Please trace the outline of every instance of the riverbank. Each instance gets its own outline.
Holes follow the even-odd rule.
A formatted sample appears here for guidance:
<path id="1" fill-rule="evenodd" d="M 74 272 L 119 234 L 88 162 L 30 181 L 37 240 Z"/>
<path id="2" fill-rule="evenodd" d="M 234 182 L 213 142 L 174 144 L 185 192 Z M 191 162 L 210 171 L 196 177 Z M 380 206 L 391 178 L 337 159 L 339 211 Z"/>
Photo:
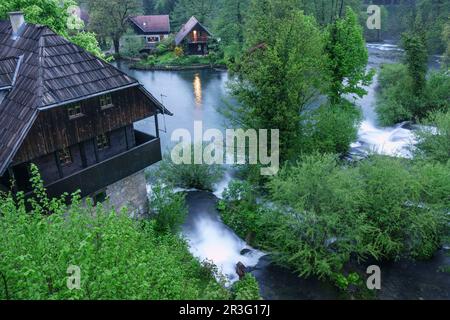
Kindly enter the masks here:
<path id="1" fill-rule="evenodd" d="M 140 65 L 139 63 L 135 63 L 130 65 L 130 69 L 146 71 L 175 71 L 198 70 L 205 70 L 209 69 L 223 71 L 227 71 L 227 67 L 223 65 L 200 64 L 196 64 L 184 66 L 178 65 Z"/>
<path id="2" fill-rule="evenodd" d="M 173 52 L 168 52 L 160 55 L 149 55 L 148 57 L 140 59 L 131 63 L 130 68 L 132 69 L 148 71 L 173 71 L 194 70 L 215 69 L 226 70 L 227 67 L 223 61 L 215 61 L 209 56 L 185 55 L 178 55 Z"/>

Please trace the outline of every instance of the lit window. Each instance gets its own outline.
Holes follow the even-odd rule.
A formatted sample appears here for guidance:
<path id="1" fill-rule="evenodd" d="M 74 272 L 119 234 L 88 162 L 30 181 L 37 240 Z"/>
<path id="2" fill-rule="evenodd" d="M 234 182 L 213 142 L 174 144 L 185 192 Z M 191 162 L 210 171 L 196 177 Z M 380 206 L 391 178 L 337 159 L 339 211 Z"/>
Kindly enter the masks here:
<path id="1" fill-rule="evenodd" d="M 110 141 L 108 136 L 104 134 L 97 136 L 97 146 L 98 150 L 102 150 L 106 149 L 110 147 Z"/>
<path id="2" fill-rule="evenodd" d="M 113 106 L 112 100 L 112 96 L 109 94 L 105 94 L 107 95 L 100 96 L 100 106 L 102 110 L 107 109 Z"/>
<path id="3" fill-rule="evenodd" d="M 71 153 L 69 148 L 64 148 L 58 152 L 58 155 L 60 163 L 63 166 L 68 166 L 72 164 L 73 162 Z"/>
<path id="4" fill-rule="evenodd" d="M 150 43 L 155 43 L 160 41 L 159 37 L 157 36 L 149 36 L 151 37 L 147 37 L 147 41 Z"/>
<path id="5" fill-rule="evenodd" d="M 80 104 L 75 104 L 68 107 L 68 114 L 70 119 L 74 119 L 83 116 L 82 109 Z"/>

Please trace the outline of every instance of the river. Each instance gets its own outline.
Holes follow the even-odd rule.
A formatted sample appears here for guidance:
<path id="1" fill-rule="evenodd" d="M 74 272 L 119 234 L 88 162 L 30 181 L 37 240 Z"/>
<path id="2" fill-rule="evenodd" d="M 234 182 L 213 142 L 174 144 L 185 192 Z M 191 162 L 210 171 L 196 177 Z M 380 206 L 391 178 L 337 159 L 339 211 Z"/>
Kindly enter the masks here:
<path id="1" fill-rule="evenodd" d="M 248 267 L 259 282 L 262 298 L 267 299 L 311 300 L 318 299 L 341 299 L 341 294 L 333 286 L 315 279 L 301 279 L 287 269 L 274 265 L 265 254 L 250 247 L 222 222 L 216 209 L 217 200 L 233 177 L 230 169 L 224 179 L 217 185 L 214 193 L 189 190 L 187 198 L 189 209 L 188 219 L 183 227 L 183 234 L 190 246 L 191 253 L 201 261 L 207 260 L 212 261 L 225 276 L 230 284 L 238 279 L 235 269 L 236 263 L 241 262 Z M 169 149 L 172 132 L 177 129 L 187 129 L 193 133 L 194 121 L 202 121 L 204 129 L 215 128 L 221 130 L 226 129 L 226 120 L 217 110 L 228 100 L 226 86 L 228 75 L 226 71 L 205 70 L 168 72 L 162 71 L 146 71 L 130 70 L 126 62 L 120 61 L 115 64 L 122 70 L 137 79 L 175 115 L 161 118 L 160 126 L 163 148 Z M 382 263 L 382 288 L 376 296 L 381 299 L 450 299 L 450 274 L 441 272 L 440 267 L 450 266 L 450 260 L 445 249 L 441 249 L 432 260 L 424 262 L 401 261 L 394 263 Z M 389 128 L 378 127 L 375 110 L 377 78 L 367 89 L 368 94 L 355 102 L 362 108 L 364 118 L 360 126 L 358 138 L 352 145 L 351 153 L 352 157 L 362 157 L 371 152 L 402 157 L 412 157 L 411 150 L 415 142 L 414 135 L 407 124 L 402 124 Z M 369 44 L 369 68 L 378 69 L 381 63 L 398 61 L 403 52 L 396 45 L 388 44 Z M 155 130 L 153 121 L 147 120 L 136 125 L 138 129 L 151 133 Z M 438 64 L 435 58 L 430 64 L 430 68 L 436 68 Z"/>

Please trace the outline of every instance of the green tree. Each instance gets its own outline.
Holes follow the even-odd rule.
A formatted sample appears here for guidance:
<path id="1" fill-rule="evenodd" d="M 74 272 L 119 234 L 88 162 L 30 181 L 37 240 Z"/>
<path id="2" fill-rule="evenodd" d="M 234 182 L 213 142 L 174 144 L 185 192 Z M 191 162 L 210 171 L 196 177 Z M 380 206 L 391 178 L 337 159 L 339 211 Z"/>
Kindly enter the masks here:
<path id="1" fill-rule="evenodd" d="M 244 25 L 245 19 L 248 13 L 249 0 L 221 0 L 219 5 L 220 9 L 216 20 L 215 27 L 217 31 L 217 37 L 220 38 L 224 45 L 228 45 L 237 44 L 241 47 L 244 41 Z"/>
<path id="2" fill-rule="evenodd" d="M 446 45 L 444 57 L 444 61 L 448 69 L 449 67 L 450 69 L 450 21 L 448 22 L 447 22 L 443 30 L 442 35 L 443 40 Z"/>
<path id="3" fill-rule="evenodd" d="M 116 54 L 120 54 L 120 39 L 126 32 L 129 25 L 128 20 L 129 16 L 142 13 L 143 7 L 142 0 L 92 0 L 89 2 L 90 18 L 90 28 L 100 36 L 105 37 L 109 37 L 112 39 L 114 48 Z"/>
<path id="4" fill-rule="evenodd" d="M 450 157 L 450 109 L 445 112 L 440 111 L 438 112 L 432 113 L 424 123 L 425 126 L 417 133 L 419 142 L 416 151 L 416 156 L 435 161 L 439 161 L 445 163 L 449 161 Z"/>
<path id="5" fill-rule="evenodd" d="M 299 0 L 300 6 L 306 13 L 314 16 L 319 24 L 323 26 L 329 25 L 334 22 L 336 18 L 340 18 L 344 16 L 347 7 L 351 7 L 355 11 L 359 11 L 361 4 L 361 0 Z"/>
<path id="6" fill-rule="evenodd" d="M 127 299 L 138 300 L 229 299 L 231 295 L 225 288 L 216 281 L 210 269 L 206 268 L 190 254 L 186 242 L 176 234 L 155 232 L 155 221 L 138 221 L 129 217 L 128 211 L 124 210 L 120 213 L 101 205 L 93 207 L 90 201 L 82 202 L 78 195 L 74 195 L 68 207 L 63 199 L 48 199 L 37 171 L 37 167 L 32 166 L 35 199 L 29 201 L 30 211 L 26 206 L 27 202 L 22 193 L 15 196 L 0 193 L 0 296 L 0 300 L 77 300 L 118 300 Z M 81 273 L 80 290 L 70 290 L 67 286 L 68 275 L 67 271 L 70 266 L 79 266 Z"/>
<path id="7" fill-rule="evenodd" d="M 426 84 L 426 80 L 428 56 L 426 45 L 425 35 L 424 32 L 418 30 L 419 27 L 416 26 L 414 31 L 407 33 L 403 34 L 402 39 L 402 45 L 406 52 L 405 59 L 405 63 L 408 69 L 410 77 L 412 80 L 412 93 L 418 96 L 423 95 Z"/>
<path id="8" fill-rule="evenodd" d="M 216 1 L 214 0 L 178 0 L 175 6 L 173 13 L 173 18 L 172 20 L 174 25 L 173 27 L 177 30 L 193 16 L 194 16 L 198 19 L 200 23 L 207 25 L 211 24 L 215 9 Z"/>
<path id="9" fill-rule="evenodd" d="M 100 58 L 108 60 L 109 59 L 106 59 L 104 54 L 101 50 L 99 46 L 99 44 L 96 38 L 96 34 L 92 32 L 86 32 L 82 31 L 84 32 L 79 32 L 74 35 L 70 37 L 70 41 L 79 46 L 85 49 L 92 54 Z"/>
<path id="10" fill-rule="evenodd" d="M 374 72 L 367 72 L 368 53 L 363 36 L 363 31 L 359 23 L 356 15 L 351 8 L 347 8 L 345 17 L 336 19 L 328 28 L 327 33 L 326 46 L 326 50 L 329 60 L 329 69 L 331 73 L 330 98 L 332 104 L 338 104 L 344 94 L 355 94 L 361 97 L 367 93 L 363 86 L 369 85 L 373 77 Z"/>
<path id="11" fill-rule="evenodd" d="M 295 151 L 298 147 L 299 135 L 301 127 L 301 113 L 305 107 L 316 95 L 323 82 L 321 78 L 324 64 L 323 59 L 323 38 L 313 18 L 305 15 L 293 5 L 296 1 L 264 0 L 260 1 L 254 0 L 249 11 L 253 13 L 246 25 L 245 52 L 241 62 L 236 68 L 239 76 L 230 85 L 233 96 L 239 101 L 238 106 L 227 109 L 227 115 L 238 124 L 246 128 L 263 129 L 280 129 L 280 136 L 281 160 L 285 160 L 295 155 Z"/>
<path id="12" fill-rule="evenodd" d="M 15 11 L 20 11 L 24 12 L 26 21 L 30 23 L 39 24 L 47 26 L 55 32 L 64 37 L 95 55 L 101 58 L 105 58 L 99 47 L 95 34 L 83 31 L 84 30 L 77 31 L 69 30 L 68 23 L 69 13 L 67 9 L 72 5 L 76 5 L 76 2 L 71 0 L 58 1 L 52 0 L 10 0 L 12 1 L 0 2 L 0 19 L 7 19 L 8 12 Z"/>
<path id="13" fill-rule="evenodd" d="M 156 0 L 155 7 L 156 12 L 159 14 L 171 14 L 173 11 L 178 0 Z"/>
<path id="14" fill-rule="evenodd" d="M 0 19 L 8 19 L 8 12 L 17 11 L 22 11 L 24 14 L 27 22 L 35 24 L 41 24 L 47 26 L 55 32 L 68 38 L 68 30 L 67 23 L 69 15 L 67 10 L 69 6 L 77 4 L 72 0 L 54 1 L 56 0 L 9 0 L 0 2 Z"/>

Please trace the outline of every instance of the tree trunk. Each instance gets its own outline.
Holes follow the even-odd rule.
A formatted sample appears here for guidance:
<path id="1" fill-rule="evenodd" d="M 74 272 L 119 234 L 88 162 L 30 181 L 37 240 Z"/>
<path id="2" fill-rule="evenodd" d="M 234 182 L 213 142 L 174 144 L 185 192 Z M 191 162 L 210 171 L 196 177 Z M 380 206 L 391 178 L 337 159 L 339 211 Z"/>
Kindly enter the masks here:
<path id="1" fill-rule="evenodd" d="M 120 55 L 120 38 L 115 37 L 114 36 L 113 41 L 114 48 L 116 55 Z"/>

